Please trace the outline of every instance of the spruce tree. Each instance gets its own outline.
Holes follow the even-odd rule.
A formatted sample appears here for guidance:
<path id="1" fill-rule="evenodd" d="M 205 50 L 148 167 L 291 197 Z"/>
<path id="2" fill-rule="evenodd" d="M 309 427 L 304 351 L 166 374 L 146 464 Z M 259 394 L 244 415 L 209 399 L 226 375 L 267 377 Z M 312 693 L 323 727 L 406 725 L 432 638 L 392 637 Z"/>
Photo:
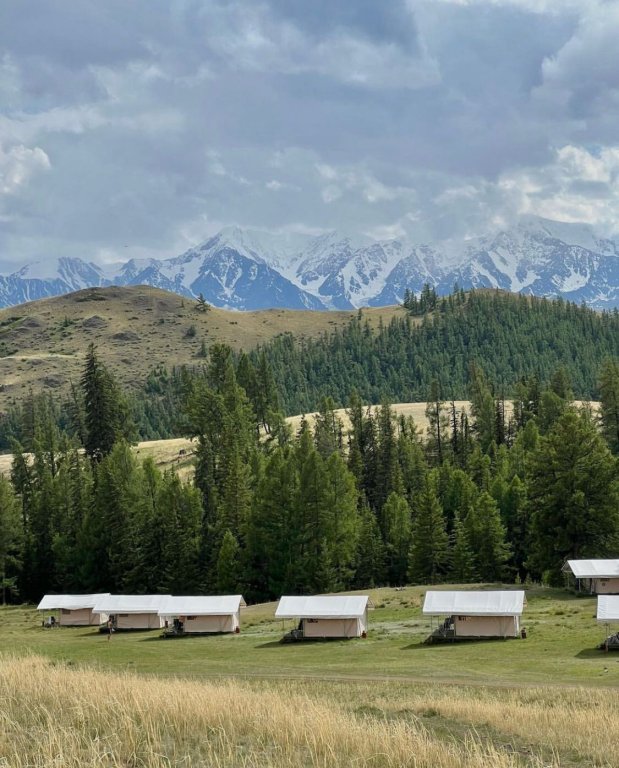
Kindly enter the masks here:
<path id="1" fill-rule="evenodd" d="M 389 583 L 393 585 L 403 585 L 406 580 L 408 561 L 408 555 L 411 539 L 411 513 L 407 500 L 393 491 L 389 496 L 383 508 L 383 517 L 385 528 L 385 545 L 387 561 L 387 568 Z"/>
<path id="2" fill-rule="evenodd" d="M 363 505 L 361 512 L 361 524 L 357 555 L 357 563 L 354 582 L 355 588 L 371 588 L 386 583 L 385 560 L 385 553 L 383 541 L 375 515 L 367 505 Z"/>
<path id="3" fill-rule="evenodd" d="M 619 455 L 619 359 L 607 359 L 603 364 L 599 375 L 600 417 L 602 431 L 611 450 L 615 455 Z"/>
<path id="4" fill-rule="evenodd" d="M 469 536 L 466 528 L 458 513 L 454 520 L 451 538 L 450 568 L 449 572 L 451 581 L 455 583 L 466 583 L 474 581 L 476 577 L 475 560 L 474 553 L 469 540 Z"/>
<path id="5" fill-rule="evenodd" d="M 428 476 L 423 490 L 418 497 L 413 513 L 412 540 L 409 555 L 408 577 L 413 583 L 435 583 L 441 579 L 447 570 L 449 556 L 448 545 L 448 537 L 445 526 L 445 518 L 436 492 L 435 481 L 432 476 Z"/>
<path id="6" fill-rule="evenodd" d="M 115 443 L 121 438 L 132 439 L 136 431 L 129 415 L 127 404 L 112 376 L 97 356 L 94 344 L 91 343 L 87 351 L 85 363 L 81 378 L 85 416 L 84 422 L 85 432 L 85 452 L 91 459 L 99 461 L 110 453 Z"/>
<path id="7" fill-rule="evenodd" d="M 483 491 L 471 507 L 464 522 L 468 541 L 475 555 L 475 569 L 479 578 L 485 581 L 494 582 L 503 580 L 505 573 L 505 566 L 510 554 L 510 550 L 506 542 L 506 533 L 495 501 L 488 492 Z"/>
<path id="8" fill-rule="evenodd" d="M 18 596 L 18 581 L 22 559 L 24 536 L 23 523 L 18 502 L 11 484 L 5 477 L 0 475 L 0 588 L 2 605 L 6 605 L 7 599 Z"/>
<path id="9" fill-rule="evenodd" d="M 233 594 L 238 591 L 240 582 L 240 550 L 238 542 L 230 530 L 226 530 L 223 536 L 221 546 L 218 554 L 216 566 L 216 580 L 217 590 L 223 593 Z"/>
<path id="10" fill-rule="evenodd" d="M 537 448 L 531 456 L 528 489 L 528 497 L 531 519 L 533 552 L 529 561 L 538 577 L 546 573 L 551 582 L 560 582 L 560 570 L 565 559 L 613 556 L 619 544 L 619 486 L 616 460 L 591 420 L 569 408 L 558 420 L 547 436 L 541 438 Z"/>

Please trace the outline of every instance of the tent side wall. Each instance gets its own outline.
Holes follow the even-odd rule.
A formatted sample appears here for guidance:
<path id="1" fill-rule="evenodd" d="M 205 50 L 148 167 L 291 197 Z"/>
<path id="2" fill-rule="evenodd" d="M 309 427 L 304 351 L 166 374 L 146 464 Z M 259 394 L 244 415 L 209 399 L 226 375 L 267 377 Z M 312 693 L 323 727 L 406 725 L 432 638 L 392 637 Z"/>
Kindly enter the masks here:
<path id="1" fill-rule="evenodd" d="M 204 615 L 181 617 L 184 623 L 183 628 L 185 633 L 208 633 L 235 632 L 239 624 L 239 618 L 238 614 L 226 614 L 224 615 Z"/>
<path id="2" fill-rule="evenodd" d="M 619 578 L 598 578 L 592 580 L 591 591 L 596 594 L 619 594 Z"/>
<path id="3" fill-rule="evenodd" d="M 125 614 L 119 613 L 114 615 L 116 616 L 116 629 L 155 629 L 164 627 L 164 618 L 157 615 L 157 613 L 133 613 Z"/>
<path id="4" fill-rule="evenodd" d="M 304 618 L 303 621 L 303 635 L 307 638 L 331 638 L 340 637 L 344 638 L 357 637 L 361 636 L 363 629 L 363 621 L 361 618 L 345 619 L 341 618 L 325 619 Z"/>
<path id="5" fill-rule="evenodd" d="M 96 626 L 107 621 L 107 617 L 105 614 L 93 613 L 92 608 L 72 609 L 68 609 L 64 608 L 59 610 L 59 624 L 62 626 Z"/>
<path id="6" fill-rule="evenodd" d="M 518 637 L 519 633 L 519 617 L 515 616 L 454 616 L 455 637 Z"/>

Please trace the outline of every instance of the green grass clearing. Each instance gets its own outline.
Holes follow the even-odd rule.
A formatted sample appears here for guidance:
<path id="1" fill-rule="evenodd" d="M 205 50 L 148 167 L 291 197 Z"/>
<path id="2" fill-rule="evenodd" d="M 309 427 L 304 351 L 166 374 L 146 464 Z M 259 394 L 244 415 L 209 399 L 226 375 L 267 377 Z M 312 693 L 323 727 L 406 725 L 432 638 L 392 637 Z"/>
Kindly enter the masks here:
<path id="1" fill-rule="evenodd" d="M 595 621 L 596 600 L 592 597 L 580 597 L 563 591 L 536 587 L 526 589 L 528 604 L 522 620 L 529 638 L 426 646 L 423 641 L 430 631 L 430 620 L 420 614 L 424 587 L 408 587 L 400 591 L 389 588 L 369 590 L 376 609 L 370 613 L 370 630 L 367 639 L 310 643 L 280 644 L 279 639 L 292 624 L 274 620 L 275 603 L 251 606 L 243 610 L 241 634 L 161 640 L 159 631 L 114 634 L 110 642 L 94 628 L 41 629 L 41 616 L 30 606 L 0 608 L 0 652 L 40 654 L 61 661 L 160 675 L 199 678 L 234 676 L 252 678 L 325 679 L 354 678 L 360 680 L 438 681 L 478 685 L 619 685 L 619 654 L 606 654 L 595 649 L 606 629 Z"/>

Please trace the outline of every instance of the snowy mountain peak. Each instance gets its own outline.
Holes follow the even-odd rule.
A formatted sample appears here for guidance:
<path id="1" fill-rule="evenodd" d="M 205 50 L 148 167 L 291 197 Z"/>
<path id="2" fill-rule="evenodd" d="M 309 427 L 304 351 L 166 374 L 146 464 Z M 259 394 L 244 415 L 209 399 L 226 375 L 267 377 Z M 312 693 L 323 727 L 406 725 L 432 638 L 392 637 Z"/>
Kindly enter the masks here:
<path id="1" fill-rule="evenodd" d="M 120 265 L 106 265 L 105 273 L 97 265 L 77 259 L 63 258 L 38 261 L 0 278 L 0 304 L 5 306 L 96 285 L 123 285 L 148 284 L 195 298 L 200 292 L 213 305 L 242 309 L 274 307 L 348 309 L 367 305 L 376 306 L 400 302 L 406 290 L 419 291 L 426 281 L 436 287 L 440 293 L 448 293 L 456 282 L 464 288 L 497 288 L 546 296 L 563 295 L 566 299 L 602 308 L 619 307 L 619 249 L 615 241 L 598 237 L 589 225 L 561 223 L 526 215 L 514 227 L 504 227 L 478 237 L 419 244 L 405 240 L 378 241 L 333 230 L 319 235 L 228 227 L 180 255 L 167 260 L 133 259 Z"/>

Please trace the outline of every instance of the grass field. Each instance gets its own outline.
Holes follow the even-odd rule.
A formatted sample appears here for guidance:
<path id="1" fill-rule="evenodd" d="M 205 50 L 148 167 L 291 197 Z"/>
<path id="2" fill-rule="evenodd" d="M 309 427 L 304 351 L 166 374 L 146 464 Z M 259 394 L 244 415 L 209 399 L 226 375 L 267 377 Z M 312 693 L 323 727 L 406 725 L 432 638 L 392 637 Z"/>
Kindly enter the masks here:
<path id="1" fill-rule="evenodd" d="M 527 587 L 528 604 L 523 619 L 528 638 L 427 646 L 423 644 L 431 622 L 420 614 L 424 587 L 369 590 L 376 609 L 370 613 L 370 630 L 367 639 L 283 645 L 278 642 L 286 626 L 273 618 L 275 603 L 244 608 L 240 635 L 161 640 L 159 631 L 115 634 L 110 641 L 91 628 L 42 630 L 40 615 L 30 606 L 0 608 L 0 765 L 18 766 L 261 766 L 465 766 L 475 768 L 531 766 L 619 766 L 619 757 L 608 746 L 619 741 L 619 656 L 595 650 L 605 631 L 595 620 L 595 599 L 539 587 Z"/>
<path id="2" fill-rule="evenodd" d="M 619 655 L 605 654 L 594 648 L 604 637 L 604 629 L 595 621 L 595 598 L 570 595 L 562 591 L 536 587 L 527 589 L 528 604 L 522 622 L 528 633 L 528 639 L 428 646 L 421 642 L 430 632 L 430 620 L 420 614 L 424 588 L 410 586 L 400 591 L 388 588 L 368 591 L 376 607 L 370 614 L 369 638 L 362 640 L 279 645 L 285 625 L 273 618 L 275 604 L 255 605 L 243 610 L 241 635 L 160 640 L 158 631 L 132 634 L 116 633 L 110 642 L 91 628 L 43 630 L 40 626 L 41 617 L 30 607 L 7 607 L 0 610 L 0 652 L 33 653 L 76 663 L 87 663 L 114 669 L 198 678 L 223 676 L 295 678 L 433 680 L 481 685 L 530 684 L 573 685 L 619 685 Z"/>
<path id="3" fill-rule="evenodd" d="M 619 766 L 619 756 L 611 745 L 619 743 L 619 657 L 596 650 L 605 630 L 595 622 L 595 599 L 539 587 L 528 587 L 524 621 L 529 638 L 428 646 L 422 644 L 431 627 L 420 611 L 424 588 L 410 586 L 400 591 L 385 588 L 369 591 L 376 608 L 370 615 L 370 631 L 367 639 L 281 645 L 282 623 L 273 619 L 275 603 L 251 606 L 243 611 L 241 635 L 161 640 L 158 632 L 115 634 L 110 641 L 93 628 L 42 630 L 38 613 L 30 606 L 0 608 L 0 764 L 10 766 L 217 766 L 281 768 L 285 766 L 390 766 L 497 768 L 575 766 Z"/>

